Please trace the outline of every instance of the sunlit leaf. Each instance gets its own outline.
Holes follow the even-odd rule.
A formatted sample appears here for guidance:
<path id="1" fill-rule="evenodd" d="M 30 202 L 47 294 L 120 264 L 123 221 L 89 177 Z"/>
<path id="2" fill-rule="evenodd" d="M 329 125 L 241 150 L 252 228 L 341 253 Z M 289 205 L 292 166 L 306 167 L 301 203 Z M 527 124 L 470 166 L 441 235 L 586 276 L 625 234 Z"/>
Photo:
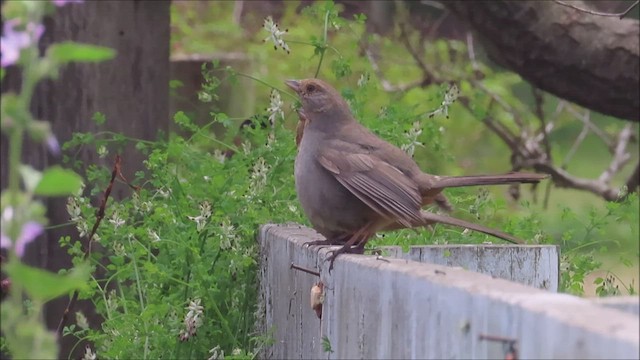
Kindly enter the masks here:
<path id="1" fill-rule="evenodd" d="M 32 299 L 45 302 L 66 294 L 74 290 L 81 290 L 87 287 L 87 282 L 90 272 L 90 268 L 87 264 L 74 268 L 68 275 L 60 275 L 41 269 L 29 266 L 17 261 L 13 261 L 6 265 L 6 271 L 14 284 L 18 284 L 23 288 Z"/>
<path id="2" fill-rule="evenodd" d="M 50 46 L 47 52 L 52 59 L 59 63 L 78 62 L 99 62 L 111 59 L 115 57 L 116 51 L 110 48 L 88 44 L 84 44 L 72 42 L 61 42 Z"/>
<path id="3" fill-rule="evenodd" d="M 35 189 L 35 194 L 47 196 L 66 196 L 75 194 L 80 188 L 82 184 L 82 178 L 73 171 L 64 169 L 58 166 L 54 166 L 49 168 L 43 173 L 42 178 Z"/>

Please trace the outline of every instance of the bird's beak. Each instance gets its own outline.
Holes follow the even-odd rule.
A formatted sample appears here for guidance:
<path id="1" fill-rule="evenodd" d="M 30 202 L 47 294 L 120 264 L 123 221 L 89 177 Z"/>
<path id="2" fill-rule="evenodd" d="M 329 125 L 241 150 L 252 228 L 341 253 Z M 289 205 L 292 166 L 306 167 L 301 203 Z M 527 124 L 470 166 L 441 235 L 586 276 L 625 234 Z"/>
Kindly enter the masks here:
<path id="1" fill-rule="evenodd" d="M 288 86 L 297 93 L 299 93 L 300 87 L 300 81 L 296 80 L 286 80 L 285 83 Z"/>

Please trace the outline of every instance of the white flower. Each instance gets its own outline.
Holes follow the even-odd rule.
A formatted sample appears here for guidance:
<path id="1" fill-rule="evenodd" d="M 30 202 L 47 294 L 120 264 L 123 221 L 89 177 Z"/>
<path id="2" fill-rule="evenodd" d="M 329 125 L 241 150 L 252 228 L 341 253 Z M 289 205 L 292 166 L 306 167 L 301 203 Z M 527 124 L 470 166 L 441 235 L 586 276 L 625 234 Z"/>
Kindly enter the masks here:
<path id="1" fill-rule="evenodd" d="M 68 213 L 70 216 L 70 220 L 74 222 L 80 221 L 81 217 L 81 208 L 77 198 L 75 197 L 69 197 L 67 200 L 66 208 Z"/>
<path id="2" fill-rule="evenodd" d="M 206 360 L 224 360 L 224 351 L 220 349 L 220 345 L 219 347 L 218 345 L 213 348 L 209 350 L 209 353 L 212 355 Z"/>
<path id="3" fill-rule="evenodd" d="M 111 218 L 108 221 L 112 224 L 113 224 L 115 229 L 125 224 L 125 221 L 121 218 L 119 216 L 118 211 L 114 211 L 112 214 Z"/>
<path id="4" fill-rule="evenodd" d="M 149 237 L 152 242 L 159 242 L 161 239 L 157 233 L 151 229 L 147 229 Z"/>
<path id="5" fill-rule="evenodd" d="M 93 353 L 93 352 L 89 346 L 87 345 L 85 349 L 85 352 L 82 359 L 85 360 L 96 360 L 97 357 L 95 353 Z"/>
<path id="6" fill-rule="evenodd" d="M 266 164 L 264 159 L 261 156 L 253 167 L 250 177 L 250 181 L 249 192 L 250 196 L 254 196 L 266 185 L 267 179 L 267 175 L 270 169 Z"/>
<path id="7" fill-rule="evenodd" d="M 288 29 L 281 31 L 278 26 L 273 20 L 271 16 L 267 16 L 264 21 L 264 29 L 270 34 L 262 41 L 265 42 L 270 39 L 274 43 L 274 48 L 276 51 L 279 46 L 288 53 L 290 53 L 290 49 L 282 37 L 282 36 L 288 32 Z"/>
<path id="8" fill-rule="evenodd" d="M 401 149 L 411 156 L 413 156 L 415 151 L 415 146 L 423 146 L 423 144 L 416 139 L 420 136 L 422 132 L 421 123 L 417 121 L 413 123 L 412 128 L 404 135 L 409 141 L 408 143 L 401 146 Z"/>
<path id="9" fill-rule="evenodd" d="M 278 91 L 272 89 L 270 96 L 270 105 L 267 109 L 269 116 L 268 120 L 272 127 L 275 125 L 276 118 L 284 119 L 284 113 L 282 109 L 283 103 L 280 95 Z"/>
<path id="10" fill-rule="evenodd" d="M 208 218 L 211 216 L 211 206 L 209 202 L 205 201 L 200 204 L 200 215 L 193 217 L 195 216 L 186 216 L 192 221 L 196 222 L 197 231 L 200 232 L 204 227 Z"/>
<path id="11" fill-rule="evenodd" d="M 362 87 L 366 85 L 369 82 L 370 76 L 368 72 L 362 73 L 357 83 L 357 86 L 361 88 Z"/>
<path id="12" fill-rule="evenodd" d="M 97 155 L 98 153 L 99 158 L 103 158 L 107 156 L 108 155 L 108 151 L 106 147 L 104 145 L 100 145 L 97 150 Z"/>
<path id="13" fill-rule="evenodd" d="M 227 218 L 221 223 L 220 230 L 220 246 L 221 250 L 226 250 L 232 248 L 235 244 L 237 238 L 235 228 Z"/>
<path id="14" fill-rule="evenodd" d="M 448 118 L 448 109 L 458 98 L 460 93 L 458 88 L 456 84 L 452 83 L 449 87 L 445 93 L 444 98 L 440 106 L 435 110 L 428 115 L 430 118 L 436 115 L 443 114 Z"/>
<path id="15" fill-rule="evenodd" d="M 87 319 L 82 312 L 78 311 L 77 313 L 76 311 L 76 323 L 81 329 L 86 330 L 89 328 L 89 324 Z"/>
<path id="16" fill-rule="evenodd" d="M 218 149 L 214 150 L 213 156 L 218 162 L 223 163 L 225 162 L 227 158 L 225 153 L 222 151 Z"/>
<path id="17" fill-rule="evenodd" d="M 195 300 L 191 301 L 186 308 L 188 312 L 185 317 L 184 321 L 185 329 L 181 330 L 179 335 L 180 341 L 186 341 L 192 336 L 196 335 L 197 330 L 202 324 L 203 308 L 200 304 L 201 300 L 196 298 Z"/>
<path id="18" fill-rule="evenodd" d="M 112 246 L 113 251 L 116 256 L 126 256 L 126 253 L 125 248 L 123 244 L 119 242 L 114 242 Z"/>

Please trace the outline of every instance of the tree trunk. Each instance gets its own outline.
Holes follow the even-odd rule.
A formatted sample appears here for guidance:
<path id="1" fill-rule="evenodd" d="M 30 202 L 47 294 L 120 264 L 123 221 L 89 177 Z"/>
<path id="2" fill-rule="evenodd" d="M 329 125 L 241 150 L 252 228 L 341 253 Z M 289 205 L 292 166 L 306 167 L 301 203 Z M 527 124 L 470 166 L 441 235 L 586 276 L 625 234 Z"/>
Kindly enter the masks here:
<path id="1" fill-rule="evenodd" d="M 95 111 L 106 115 L 105 129 L 130 137 L 149 140 L 156 139 L 157 131 L 168 129 L 170 16 L 168 1 L 87 1 L 82 4 L 71 4 L 59 9 L 54 17 L 45 21 L 46 30 L 40 44 L 44 47 L 54 42 L 69 40 L 114 48 L 118 52 L 115 59 L 97 64 L 70 64 L 62 70 L 58 79 L 44 82 L 38 86 L 32 104 L 32 111 L 36 118 L 50 121 L 54 133 L 61 143 L 70 139 L 73 132 L 95 132 L 97 126 L 91 119 Z M 69 256 L 58 244 L 58 239 L 66 235 L 77 241 L 78 235 L 72 225 L 50 231 L 28 247 L 25 262 L 54 271 L 71 266 Z M 40 146 L 27 142 L 23 161 L 39 169 L 58 163 Z M 136 171 L 143 169 L 142 161 L 144 157 L 131 146 L 123 151 L 122 172 L 130 180 Z M 63 224 L 69 222 L 64 198 L 48 198 L 46 202 L 50 224 Z M 51 301 L 45 308 L 45 318 L 50 329 L 55 329 L 68 302 L 68 297 Z M 92 149 L 83 149 L 77 158 L 88 166 L 94 164 L 112 167 L 114 153 L 101 160 Z M 84 346 L 77 346 L 72 355 L 68 354 L 78 340 L 69 336 L 61 339 L 61 358 L 79 358 L 84 351 Z M 100 327 L 99 319 L 95 316 L 89 302 L 78 302 L 67 323 L 75 323 L 74 311 L 81 310 L 88 317 L 92 327 Z M 2 83 L 2 92 L 19 89 L 19 74 L 12 68 Z M 7 187 L 7 144 L 3 136 L 2 153 L 2 189 Z M 125 185 L 116 183 L 113 194 L 115 198 L 129 196 L 131 192 Z M 98 199 L 93 199 L 94 204 L 100 203 Z"/>
<path id="2" fill-rule="evenodd" d="M 592 15 L 548 1 L 501 1 L 442 1 L 444 5 L 478 32 L 489 55 L 493 60 L 517 73 L 532 84 L 559 97 L 604 114 L 636 122 L 640 121 L 640 46 L 639 42 L 640 28 L 638 20 Z M 573 5 L 588 9 L 585 3 L 571 1 Z"/>

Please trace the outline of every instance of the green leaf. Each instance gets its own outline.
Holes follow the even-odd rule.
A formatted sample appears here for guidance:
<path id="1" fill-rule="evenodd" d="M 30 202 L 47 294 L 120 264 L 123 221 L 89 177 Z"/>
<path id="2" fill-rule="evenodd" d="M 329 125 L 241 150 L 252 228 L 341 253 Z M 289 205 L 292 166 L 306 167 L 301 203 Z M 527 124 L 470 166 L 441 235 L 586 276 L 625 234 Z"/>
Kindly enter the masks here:
<path id="1" fill-rule="evenodd" d="M 48 56 L 55 61 L 59 63 L 78 62 L 99 62 L 112 59 L 116 56 L 116 51 L 110 48 L 88 44 L 77 43 L 68 41 L 55 44 L 50 46 L 47 52 Z"/>
<path id="2" fill-rule="evenodd" d="M 82 178 L 73 171 L 64 169 L 59 166 L 54 166 L 47 169 L 43 174 L 42 178 L 36 187 L 34 193 L 38 195 L 49 196 L 65 196 L 72 195 L 78 192 L 82 184 Z"/>
<path id="3" fill-rule="evenodd" d="M 7 273 L 14 283 L 20 284 L 32 299 L 44 302 L 51 300 L 75 290 L 83 290 L 88 286 L 87 281 L 90 274 L 90 268 L 88 264 L 83 264 L 71 270 L 69 274 L 63 276 L 41 269 L 26 265 L 21 262 L 16 260 L 6 265 L 6 269 Z"/>
<path id="4" fill-rule="evenodd" d="M 103 125 L 106 121 L 106 117 L 103 113 L 99 112 L 95 112 L 92 117 L 92 119 L 98 126 Z"/>

